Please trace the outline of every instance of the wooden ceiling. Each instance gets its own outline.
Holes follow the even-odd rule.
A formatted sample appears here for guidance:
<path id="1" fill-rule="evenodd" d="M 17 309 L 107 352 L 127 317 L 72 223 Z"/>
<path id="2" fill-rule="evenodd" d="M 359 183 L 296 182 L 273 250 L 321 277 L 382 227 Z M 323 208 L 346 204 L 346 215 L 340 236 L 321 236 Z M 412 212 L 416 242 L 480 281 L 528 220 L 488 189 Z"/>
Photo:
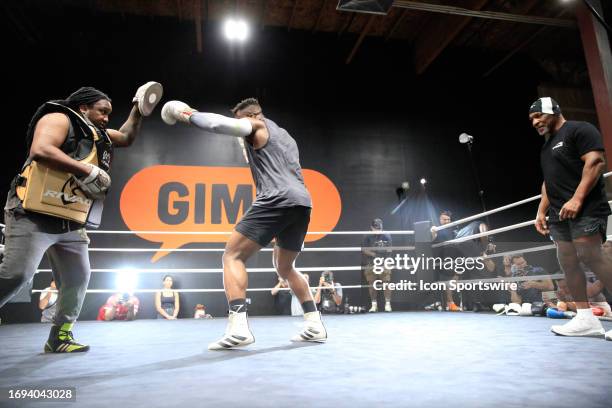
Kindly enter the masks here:
<path id="1" fill-rule="evenodd" d="M 336 9 L 338 0 L 91 0 L 64 0 L 64 3 L 86 5 L 98 12 L 119 13 L 124 16 L 133 15 L 176 18 L 179 22 L 193 24 L 198 52 L 202 50 L 202 27 L 209 21 L 218 21 L 232 15 L 241 16 L 257 28 L 278 27 L 288 30 L 300 30 L 316 34 L 322 32 L 353 37 L 354 45 L 345 58 L 347 65 L 359 51 L 361 44 L 371 38 L 387 41 L 400 41 L 407 43 L 407 51 L 412 53 L 416 72 L 421 75 L 448 48 L 467 48 L 489 51 L 499 56 L 499 65 L 517 53 L 526 53 L 537 59 L 561 62 L 582 60 L 583 53 L 573 7 L 578 0 L 569 1 L 553 0 L 422 0 L 416 1 L 396 0 L 387 15 L 378 15 L 340 11 Z"/>

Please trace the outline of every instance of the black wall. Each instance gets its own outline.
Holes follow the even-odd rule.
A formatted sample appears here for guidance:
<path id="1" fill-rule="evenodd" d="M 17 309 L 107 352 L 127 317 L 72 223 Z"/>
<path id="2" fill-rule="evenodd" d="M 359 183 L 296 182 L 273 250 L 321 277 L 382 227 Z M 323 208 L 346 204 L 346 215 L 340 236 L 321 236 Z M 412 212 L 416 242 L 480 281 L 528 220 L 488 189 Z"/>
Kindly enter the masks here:
<path id="1" fill-rule="evenodd" d="M 84 8 L 53 7 L 27 2 L 3 6 L 1 32 L 5 77 L 3 120 L 4 136 L 0 178 L 0 194 L 5 195 L 8 184 L 25 159 L 24 133 L 31 114 L 43 101 L 65 97 L 80 86 L 92 85 L 108 93 L 114 101 L 110 127 L 119 127 L 126 116 L 133 93 L 140 84 L 153 79 L 164 84 L 165 100 L 181 99 L 201 110 L 227 114 L 236 101 L 251 96 L 259 97 L 265 114 L 290 132 L 300 147 L 302 167 L 322 172 L 335 183 L 341 195 L 343 207 L 337 230 L 366 229 L 373 217 L 383 217 L 387 229 L 413 228 L 404 211 L 394 216 L 389 213 L 398 201 L 395 190 L 403 180 L 411 181 L 413 200 L 426 193 L 436 209 L 451 208 L 458 219 L 481 211 L 467 149 L 456 140 L 463 131 L 475 136 L 474 156 L 489 209 L 538 194 L 541 178 L 538 160 L 541 141 L 527 121 L 527 107 L 537 96 L 536 85 L 550 79 L 530 60 L 517 56 L 486 81 L 481 74 L 500 57 L 473 50 L 448 50 L 424 76 L 413 74 L 410 44 L 368 38 L 350 66 L 343 63 L 356 38 L 331 34 L 313 34 L 270 28 L 258 31 L 245 47 L 230 47 L 220 35 L 220 27 L 214 22 L 207 23 L 204 34 L 204 54 L 196 54 L 193 24 L 172 19 L 95 14 Z M 139 170 L 157 164 L 221 166 L 244 166 L 235 142 L 216 136 L 209 137 L 184 126 L 168 127 L 159 119 L 159 107 L 143 126 L 141 135 L 131 148 L 117 150 L 112 173 L 114 186 L 107 200 L 102 229 L 126 229 L 118 212 L 121 187 Z M 169 255 L 153 265 L 149 262 L 151 254 L 90 254 L 93 268 L 114 268 L 129 264 L 136 267 L 171 268 L 220 267 L 220 254 L 178 253 Z M 359 264 L 359 253 L 303 253 L 297 266 L 339 266 Z M 196 303 L 205 303 L 216 316 L 226 312 L 222 293 L 183 295 L 183 316 L 188 317 Z M 179 288 L 221 288 L 219 274 L 174 275 Z M 528 220 L 535 215 L 535 204 L 491 217 L 492 227 Z M 92 246 L 153 247 L 139 238 L 92 236 Z M 36 320 L 36 308 L 8 305 L 0 313 L 4 321 Z M 329 236 L 313 244 L 323 246 L 359 246 L 361 236 Z M 92 319 L 107 295 L 88 294 L 81 319 Z M 272 313 L 272 301 L 268 293 L 254 293 L 252 313 Z M 530 228 L 499 237 L 500 241 L 537 242 L 541 240 Z M 273 274 L 251 274 L 250 287 L 270 287 L 277 281 Z M 113 287 L 113 274 L 99 273 L 92 276 L 90 288 Z M 140 287 L 158 288 L 163 274 L 141 275 Z M 362 282 L 357 272 L 338 272 L 335 278 L 346 285 Z M 143 317 L 154 317 L 152 295 L 142 294 Z M 252 260 L 251 266 L 270 267 L 270 253 L 263 253 Z M 34 288 L 44 288 L 50 277 L 36 276 Z M 348 292 L 352 299 L 365 302 L 364 291 Z M 427 190 L 423 193 L 417 183 L 422 176 L 428 179 Z M 405 296 L 401 299 L 406 307 L 412 302 Z M 311 273 L 311 284 L 319 278 Z M 409 243 L 404 237 L 396 242 Z"/>

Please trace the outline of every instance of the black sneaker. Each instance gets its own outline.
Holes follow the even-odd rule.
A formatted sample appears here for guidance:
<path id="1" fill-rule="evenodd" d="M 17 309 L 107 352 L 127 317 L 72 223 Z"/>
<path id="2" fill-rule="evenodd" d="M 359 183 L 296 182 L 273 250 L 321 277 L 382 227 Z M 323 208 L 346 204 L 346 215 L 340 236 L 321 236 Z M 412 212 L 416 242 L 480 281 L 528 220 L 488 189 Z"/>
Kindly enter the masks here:
<path id="1" fill-rule="evenodd" d="M 87 352 L 90 346 L 81 344 L 75 341 L 72 334 L 71 329 L 73 325 L 72 323 L 65 323 L 61 326 L 53 325 L 50 333 L 49 338 L 44 347 L 44 353 L 64 353 Z"/>

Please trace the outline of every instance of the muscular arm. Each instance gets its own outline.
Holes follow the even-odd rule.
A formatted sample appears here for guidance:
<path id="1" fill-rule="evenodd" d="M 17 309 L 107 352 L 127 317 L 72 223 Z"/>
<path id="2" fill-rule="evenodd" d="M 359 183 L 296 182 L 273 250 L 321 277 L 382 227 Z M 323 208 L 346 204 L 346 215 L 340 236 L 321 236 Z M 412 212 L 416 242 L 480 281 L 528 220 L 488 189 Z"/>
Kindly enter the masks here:
<path id="1" fill-rule="evenodd" d="M 36 126 L 30 151 L 30 158 L 57 170 L 68 172 L 78 176 L 87 176 L 91 170 L 90 167 L 71 158 L 62 151 L 60 147 L 66 139 L 70 128 L 70 122 L 66 115 L 59 113 L 50 113 L 42 117 L 38 122 Z"/>
<path id="2" fill-rule="evenodd" d="M 550 202 L 548 198 L 546 189 L 545 184 L 545 182 L 543 182 L 541 188 L 541 197 L 542 195 L 538 208 L 538 213 L 542 213 L 545 214 L 550 206 Z"/>
<path id="3" fill-rule="evenodd" d="M 559 215 L 560 219 L 574 219 L 581 210 L 584 200 L 595 185 L 605 168 L 605 164 L 604 153 L 601 151 L 590 151 L 581 156 L 581 160 L 585 163 L 584 164 L 581 180 L 572 198 L 564 204 L 560 211 Z"/>
<path id="4" fill-rule="evenodd" d="M 127 119 L 119 130 L 112 129 L 108 129 L 107 132 L 114 145 L 118 147 L 126 147 L 132 144 L 137 136 L 139 134 L 142 122 L 142 117 L 136 105 L 134 105 Z"/>
<path id="5" fill-rule="evenodd" d="M 584 163 L 581 181 L 574 194 L 575 197 L 583 201 L 595 185 L 605 169 L 605 163 L 604 152 L 600 151 L 591 151 L 582 156 L 581 159 Z"/>
<path id="6" fill-rule="evenodd" d="M 535 223 L 535 228 L 540 234 L 545 235 L 549 232 L 546 220 L 546 213 L 550 205 L 550 202 L 547 196 L 545 182 L 543 182 L 541 189 L 541 197 L 537 212 Z"/>
<path id="7" fill-rule="evenodd" d="M 189 119 L 190 123 L 201 129 L 217 134 L 243 138 L 256 149 L 263 147 L 267 143 L 269 136 L 265 123 L 261 120 L 248 117 L 237 119 L 224 116 L 212 113 L 198 112 L 194 112 Z"/>

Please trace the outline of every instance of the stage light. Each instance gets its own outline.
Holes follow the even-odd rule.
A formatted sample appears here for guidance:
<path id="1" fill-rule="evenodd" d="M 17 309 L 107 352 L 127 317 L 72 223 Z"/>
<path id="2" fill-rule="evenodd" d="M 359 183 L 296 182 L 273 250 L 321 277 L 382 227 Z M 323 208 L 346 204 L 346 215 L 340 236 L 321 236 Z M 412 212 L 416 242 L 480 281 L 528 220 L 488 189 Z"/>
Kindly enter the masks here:
<path id="1" fill-rule="evenodd" d="M 461 144 L 472 143 L 474 139 L 474 137 L 466 133 L 461 133 L 459 137 L 459 141 Z"/>
<path id="2" fill-rule="evenodd" d="M 246 40 L 248 36 L 248 25 L 244 20 L 228 19 L 224 25 L 224 29 L 225 35 L 228 40 L 241 42 Z"/>
<path id="3" fill-rule="evenodd" d="M 118 272 L 116 279 L 116 287 L 118 292 L 125 293 L 133 293 L 137 286 L 138 280 L 138 275 L 136 271 L 130 268 L 121 268 L 120 272 Z"/>
<path id="4" fill-rule="evenodd" d="M 427 181 L 425 178 L 421 178 L 420 181 L 421 185 L 425 186 L 424 185 L 428 182 Z"/>

